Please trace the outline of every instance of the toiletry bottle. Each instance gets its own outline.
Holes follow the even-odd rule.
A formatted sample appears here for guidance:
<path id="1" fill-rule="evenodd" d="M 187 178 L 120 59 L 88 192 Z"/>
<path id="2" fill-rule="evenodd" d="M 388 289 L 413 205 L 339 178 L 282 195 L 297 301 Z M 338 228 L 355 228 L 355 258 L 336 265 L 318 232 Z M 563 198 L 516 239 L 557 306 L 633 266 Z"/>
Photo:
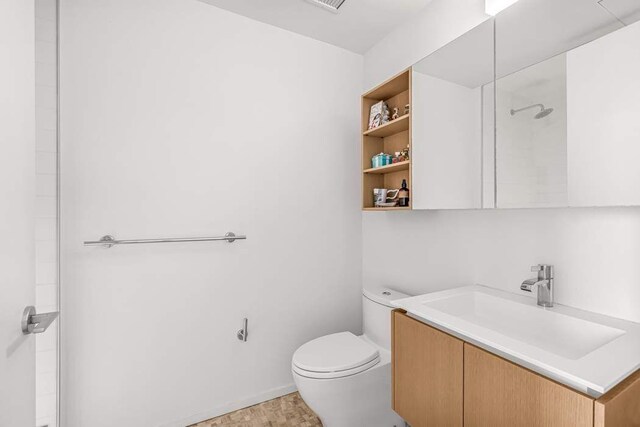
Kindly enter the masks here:
<path id="1" fill-rule="evenodd" d="M 403 179 L 400 191 L 398 197 L 399 201 L 398 205 L 401 207 L 408 207 L 409 205 L 409 189 L 407 188 L 407 184 L 406 180 Z"/>

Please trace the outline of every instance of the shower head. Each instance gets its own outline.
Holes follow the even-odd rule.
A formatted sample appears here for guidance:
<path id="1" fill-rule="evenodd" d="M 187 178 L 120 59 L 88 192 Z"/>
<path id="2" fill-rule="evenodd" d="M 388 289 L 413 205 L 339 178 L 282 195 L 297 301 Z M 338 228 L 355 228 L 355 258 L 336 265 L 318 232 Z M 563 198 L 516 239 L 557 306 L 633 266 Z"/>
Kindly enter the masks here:
<path id="1" fill-rule="evenodd" d="M 511 116 L 515 116 L 517 113 L 533 108 L 540 108 L 540 110 L 534 117 L 535 120 L 541 119 L 551 114 L 554 110 L 553 108 L 545 108 L 543 104 L 535 104 L 523 108 L 517 109 L 516 110 L 512 109 L 510 111 Z"/>
<path id="2" fill-rule="evenodd" d="M 534 116 L 534 119 L 541 119 L 547 116 L 553 112 L 555 110 L 552 108 L 543 108 L 541 111 Z"/>

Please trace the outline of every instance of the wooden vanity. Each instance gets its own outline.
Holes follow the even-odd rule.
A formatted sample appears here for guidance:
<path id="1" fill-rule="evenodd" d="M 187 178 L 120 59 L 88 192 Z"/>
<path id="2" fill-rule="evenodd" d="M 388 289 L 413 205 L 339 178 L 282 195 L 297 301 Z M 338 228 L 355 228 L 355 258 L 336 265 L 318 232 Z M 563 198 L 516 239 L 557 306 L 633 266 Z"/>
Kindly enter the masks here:
<path id="1" fill-rule="evenodd" d="M 637 371 L 600 398 L 595 399 L 495 355 L 408 316 L 404 310 L 396 309 L 392 314 L 392 408 L 413 427 L 454 427 L 458 426 L 473 427 L 626 427 L 640 426 L 640 371 Z"/>

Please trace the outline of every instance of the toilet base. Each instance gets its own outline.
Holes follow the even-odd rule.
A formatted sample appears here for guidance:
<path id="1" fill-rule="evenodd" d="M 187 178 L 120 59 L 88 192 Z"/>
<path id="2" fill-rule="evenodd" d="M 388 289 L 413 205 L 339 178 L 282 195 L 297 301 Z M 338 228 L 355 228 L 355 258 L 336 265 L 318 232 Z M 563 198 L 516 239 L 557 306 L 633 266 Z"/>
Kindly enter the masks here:
<path id="1" fill-rule="evenodd" d="M 302 397 L 307 405 L 313 410 L 320 419 L 324 427 L 404 427 L 404 422 L 391 408 L 391 375 L 390 354 L 384 350 L 380 363 L 364 372 L 343 378 L 329 379 L 314 379 L 305 377 L 293 372 L 294 380 Z"/>

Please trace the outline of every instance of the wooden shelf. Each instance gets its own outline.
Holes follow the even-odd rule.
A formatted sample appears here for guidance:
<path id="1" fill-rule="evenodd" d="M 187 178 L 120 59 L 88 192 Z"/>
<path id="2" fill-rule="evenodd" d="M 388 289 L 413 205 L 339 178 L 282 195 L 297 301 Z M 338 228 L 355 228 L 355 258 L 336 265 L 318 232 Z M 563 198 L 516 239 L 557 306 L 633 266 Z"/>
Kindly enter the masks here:
<path id="1" fill-rule="evenodd" d="M 412 192 L 411 174 L 412 162 L 409 160 L 377 168 L 371 168 L 372 157 L 380 153 L 394 153 L 412 149 L 410 125 L 412 107 L 409 113 L 376 128 L 368 130 L 371 107 L 383 100 L 390 110 L 404 111 L 407 105 L 411 106 L 411 91 L 412 69 L 407 69 L 364 94 L 361 99 L 361 156 L 362 210 L 371 212 L 394 211 L 404 211 L 412 209 L 410 201 L 410 207 L 375 207 L 373 189 L 400 189 L 404 181 Z"/>
<path id="2" fill-rule="evenodd" d="M 409 129 L 409 114 L 400 117 L 376 128 L 371 129 L 364 132 L 363 136 L 375 137 L 379 137 L 383 138 Z"/>
<path id="3" fill-rule="evenodd" d="M 395 172 L 404 170 L 408 170 L 410 165 L 410 160 L 405 161 L 380 167 L 374 168 L 365 169 L 362 173 L 369 174 L 383 174 Z"/>
<path id="4" fill-rule="evenodd" d="M 411 210 L 411 207 L 367 207 L 362 209 L 364 210 L 362 211 L 394 211 L 407 210 Z"/>

